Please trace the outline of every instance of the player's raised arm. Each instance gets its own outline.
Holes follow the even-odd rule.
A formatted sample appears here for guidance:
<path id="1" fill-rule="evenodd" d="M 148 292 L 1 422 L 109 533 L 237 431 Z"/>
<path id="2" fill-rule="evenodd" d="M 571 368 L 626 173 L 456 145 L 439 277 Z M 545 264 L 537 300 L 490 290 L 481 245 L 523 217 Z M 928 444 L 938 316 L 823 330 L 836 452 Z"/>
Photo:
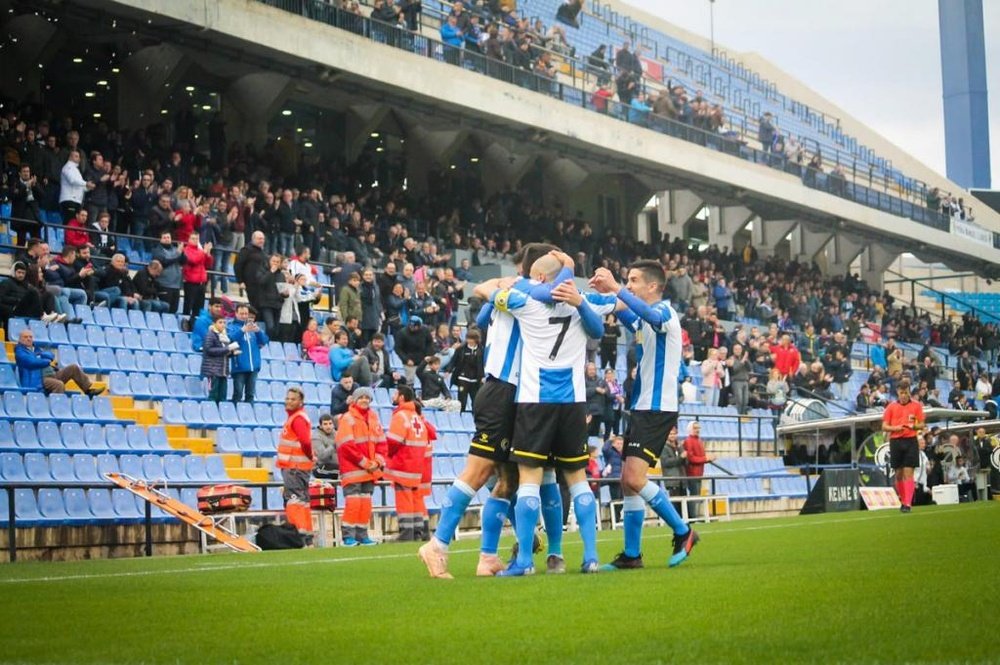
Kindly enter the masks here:
<path id="1" fill-rule="evenodd" d="M 603 336 L 604 328 L 601 318 L 590 306 L 588 302 L 576 287 L 572 280 L 565 280 L 552 290 L 552 300 L 559 302 L 564 302 L 576 308 L 580 316 L 582 324 L 587 335 L 597 340 Z"/>

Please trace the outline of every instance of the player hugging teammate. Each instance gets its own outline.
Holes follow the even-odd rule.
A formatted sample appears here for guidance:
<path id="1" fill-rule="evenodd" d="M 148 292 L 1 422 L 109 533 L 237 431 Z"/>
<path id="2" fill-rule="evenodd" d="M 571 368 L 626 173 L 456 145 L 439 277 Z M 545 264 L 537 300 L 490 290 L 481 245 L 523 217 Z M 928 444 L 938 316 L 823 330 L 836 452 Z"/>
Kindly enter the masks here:
<path id="1" fill-rule="evenodd" d="M 664 271 L 656 262 L 641 262 L 629 272 L 629 283 L 621 288 L 607 270 L 598 270 L 590 284 L 598 292 L 585 296 L 572 284 L 573 262 L 567 255 L 536 244 L 525 248 L 521 279 L 489 280 L 475 289 L 488 303 L 477 322 L 487 330 L 486 383 L 473 404 L 476 427 L 466 468 L 446 495 L 436 536 L 419 551 L 432 577 L 448 578 L 447 547 L 473 495 L 498 471 L 501 479 L 483 510 L 483 545 L 477 575 L 520 576 L 534 574 L 532 549 L 537 521 L 541 515 L 549 541 L 546 572 L 564 572 L 561 550 L 561 502 L 553 468 L 561 469 L 569 488 L 584 549 L 581 573 L 642 567 L 639 541 L 647 503 L 675 530 L 674 550 L 669 562 L 672 567 L 686 559 L 698 536 L 680 519 L 663 490 L 646 479 L 646 470 L 654 464 L 677 417 L 677 376 L 680 364 L 680 330 L 676 314 L 662 298 Z M 584 474 L 588 461 L 584 374 L 587 337 L 600 338 L 603 333 L 602 315 L 613 312 L 637 334 L 639 371 L 632 407 L 641 414 L 630 429 L 622 480 L 625 497 L 626 551 L 601 569 L 596 550 L 597 504 Z M 516 557 L 505 567 L 495 553 L 506 514 L 512 519 L 518 545 Z M 509 464 L 516 463 L 517 496 L 513 511 L 507 510 L 515 482 Z"/>

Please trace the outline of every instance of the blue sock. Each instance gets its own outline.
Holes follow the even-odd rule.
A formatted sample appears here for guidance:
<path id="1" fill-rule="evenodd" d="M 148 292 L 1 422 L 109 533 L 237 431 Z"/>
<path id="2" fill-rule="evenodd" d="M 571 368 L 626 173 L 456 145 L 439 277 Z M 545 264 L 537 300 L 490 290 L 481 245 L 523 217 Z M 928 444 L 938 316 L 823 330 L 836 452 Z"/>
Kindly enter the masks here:
<path id="1" fill-rule="evenodd" d="M 688 533 L 689 529 L 671 503 L 665 490 L 648 480 L 646 484 L 640 491 L 639 495 L 656 513 L 662 519 L 671 527 L 676 535 L 683 535 Z"/>
<path id="2" fill-rule="evenodd" d="M 437 540 L 446 547 L 454 537 L 455 532 L 470 502 L 475 495 L 475 491 L 467 484 L 457 479 L 449 489 L 443 502 L 439 523 L 434 535 Z"/>
<path id="3" fill-rule="evenodd" d="M 624 496 L 623 504 L 624 548 L 625 555 L 631 557 L 638 557 L 641 553 L 641 537 L 645 517 L 646 503 L 640 495 Z"/>
<path id="4" fill-rule="evenodd" d="M 562 499 L 559 487 L 556 479 L 555 472 L 550 470 L 545 472 L 540 490 L 542 518 L 548 540 L 548 555 L 555 555 L 562 556 L 563 522 L 562 524 L 563 512 Z"/>
<path id="5" fill-rule="evenodd" d="M 572 498 L 577 522 L 584 547 L 583 562 L 595 561 L 598 559 L 596 546 L 597 524 L 597 511 L 595 497 L 587 481 L 581 481 L 569 487 L 570 494 Z"/>
<path id="6" fill-rule="evenodd" d="M 507 518 L 513 528 L 516 528 L 516 511 L 515 507 L 516 503 L 516 493 L 514 499 L 508 501 Z"/>
<path id="7" fill-rule="evenodd" d="M 533 565 L 533 544 L 535 529 L 540 513 L 540 502 L 539 485 L 533 484 L 522 484 L 518 490 L 515 508 L 517 516 L 515 530 L 519 547 L 517 559 L 517 565 L 525 568 Z"/>
<path id="8" fill-rule="evenodd" d="M 481 554 L 497 554 L 502 529 L 510 504 L 509 500 L 491 496 L 484 505 L 482 512 L 482 525 Z"/>

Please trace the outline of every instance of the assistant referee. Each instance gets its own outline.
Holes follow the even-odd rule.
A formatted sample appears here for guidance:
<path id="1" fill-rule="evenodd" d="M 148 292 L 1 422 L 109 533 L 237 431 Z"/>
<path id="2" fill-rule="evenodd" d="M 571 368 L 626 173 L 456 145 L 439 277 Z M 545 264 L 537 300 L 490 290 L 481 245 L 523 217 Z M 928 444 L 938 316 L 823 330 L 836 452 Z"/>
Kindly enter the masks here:
<path id="1" fill-rule="evenodd" d="M 924 425 L 924 415 L 921 403 L 911 400 L 910 383 L 904 380 L 899 383 L 897 390 L 898 401 L 889 404 L 883 415 L 883 431 L 888 433 L 890 446 L 890 464 L 895 473 L 895 488 L 902 504 L 900 510 L 904 513 L 910 513 L 915 489 L 914 484 L 914 470 L 919 464 L 919 449 L 917 439 L 917 433 Z"/>

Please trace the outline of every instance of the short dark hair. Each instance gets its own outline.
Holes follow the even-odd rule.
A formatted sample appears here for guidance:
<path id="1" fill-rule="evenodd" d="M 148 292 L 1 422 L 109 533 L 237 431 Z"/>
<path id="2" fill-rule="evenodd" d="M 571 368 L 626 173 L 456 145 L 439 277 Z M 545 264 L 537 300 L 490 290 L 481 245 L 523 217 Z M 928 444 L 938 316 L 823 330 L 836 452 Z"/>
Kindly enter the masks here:
<path id="1" fill-rule="evenodd" d="M 209 306 L 222 305 L 223 303 L 222 299 L 218 297 L 212 297 L 209 301 Z"/>
<path id="2" fill-rule="evenodd" d="M 384 336 L 381 332 L 377 332 L 372 335 L 371 340 L 371 341 L 375 341 L 377 340 L 382 341 L 386 341 Z"/>
<path id="3" fill-rule="evenodd" d="M 334 419 L 332 415 L 328 413 L 324 413 L 319 416 L 318 422 L 321 424 L 328 421 L 332 423 Z"/>
<path id="4" fill-rule="evenodd" d="M 467 332 L 466 337 L 466 341 L 470 340 L 481 341 L 481 337 L 480 332 L 476 329 L 472 329 Z"/>
<path id="5" fill-rule="evenodd" d="M 324 323 L 325 325 L 329 325 L 334 322 L 337 321 L 337 318 L 333 316 L 329 316 L 325 319 Z"/>
<path id="6" fill-rule="evenodd" d="M 552 251 L 557 251 L 558 247 L 548 243 L 528 243 L 518 252 L 512 258 L 513 262 L 518 266 L 524 276 L 528 276 L 531 267 L 538 259 Z"/>
<path id="7" fill-rule="evenodd" d="M 653 282 L 659 285 L 660 291 L 665 287 L 666 279 L 664 268 L 658 261 L 652 260 L 639 260 L 630 265 L 629 270 L 639 270 L 647 282 Z"/>

